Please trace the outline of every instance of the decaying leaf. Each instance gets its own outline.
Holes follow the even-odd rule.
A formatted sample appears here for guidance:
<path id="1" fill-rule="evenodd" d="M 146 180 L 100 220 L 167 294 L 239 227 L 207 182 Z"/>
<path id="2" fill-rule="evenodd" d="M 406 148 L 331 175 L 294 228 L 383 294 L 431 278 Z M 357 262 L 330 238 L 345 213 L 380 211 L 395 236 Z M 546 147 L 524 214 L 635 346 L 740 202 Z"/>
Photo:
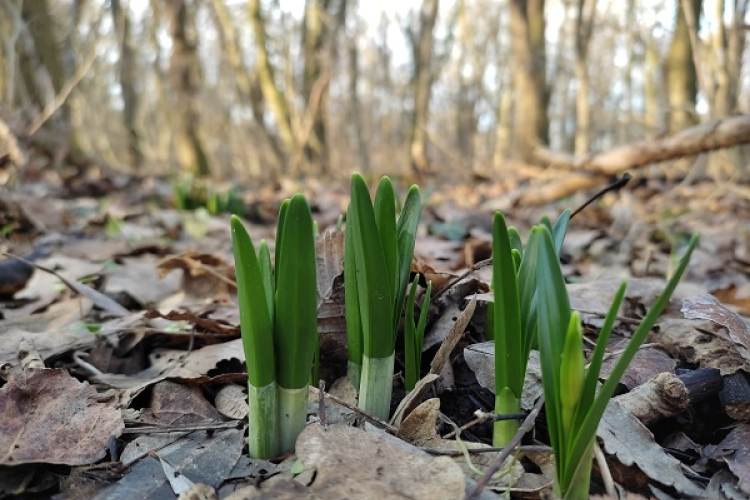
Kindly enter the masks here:
<path id="1" fill-rule="evenodd" d="M 744 493 L 750 495 L 750 424 L 740 424 L 732 430 L 720 444 L 713 446 L 707 446 L 705 450 L 705 456 L 718 460 L 722 460 L 726 463 L 730 470 L 738 479 L 738 486 Z"/>
<path id="2" fill-rule="evenodd" d="M 681 495 L 698 496 L 704 489 L 689 480 L 684 475 L 679 461 L 666 453 L 654 440 L 652 433 L 638 420 L 613 399 L 607 407 L 597 431 L 597 436 L 603 440 L 605 452 L 615 455 L 621 463 L 628 466 L 635 465 L 653 480 L 666 486 L 674 487 Z"/>
<path id="3" fill-rule="evenodd" d="M 422 498 L 453 500 L 463 498 L 465 491 L 464 477 L 459 468 L 451 459 L 444 457 L 435 458 L 412 452 L 379 436 L 350 427 L 338 426 L 324 428 L 318 425 L 308 425 L 298 439 L 296 448 L 298 457 L 305 467 L 315 469 L 317 473 L 313 482 L 308 488 L 320 498 L 347 498 L 351 500 L 413 499 Z"/>
<path id="4" fill-rule="evenodd" d="M 494 342 L 486 342 L 478 344 L 474 344 L 464 349 L 464 357 L 469 367 L 474 373 L 480 385 L 494 393 L 495 389 L 494 350 Z M 521 407 L 526 410 L 532 409 L 536 400 L 544 393 L 541 382 L 541 369 L 538 350 L 532 350 L 528 361 L 521 403 Z"/>
<path id="5" fill-rule="evenodd" d="M 738 347 L 738 351 L 746 360 L 750 360 L 750 327 L 744 319 L 721 304 L 711 295 L 703 294 L 695 297 L 683 300 L 681 310 L 687 319 L 700 319 L 709 320 L 726 328 L 729 337 Z"/>
<path id="6" fill-rule="evenodd" d="M 67 371 L 58 369 L 33 369 L 22 372 L 11 378 L 5 386 L 0 389 L 0 449 L 0 465 L 9 465 L 41 462 L 70 465 L 81 465 L 95 462 L 105 456 L 109 437 L 118 437 L 124 428 L 121 413 L 117 409 L 98 401 L 97 391 L 87 383 L 81 383 L 69 375 Z"/>

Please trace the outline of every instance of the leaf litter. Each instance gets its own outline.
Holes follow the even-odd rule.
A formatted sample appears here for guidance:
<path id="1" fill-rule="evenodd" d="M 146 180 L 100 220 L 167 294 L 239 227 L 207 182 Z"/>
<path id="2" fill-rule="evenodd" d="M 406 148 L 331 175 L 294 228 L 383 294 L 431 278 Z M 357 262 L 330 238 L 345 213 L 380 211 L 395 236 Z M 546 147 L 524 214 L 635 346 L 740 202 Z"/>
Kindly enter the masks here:
<path id="1" fill-rule="evenodd" d="M 297 442 L 297 455 L 256 463 L 243 455 L 244 363 L 236 315 L 228 218 L 133 204 L 153 193 L 110 193 L 109 210 L 90 198 L 54 199 L 55 211 L 33 204 L 25 210 L 36 222 L 28 231 L 47 231 L 50 254 L 37 262 L 57 275 L 37 271 L 0 305 L 0 361 L 5 382 L 0 389 L 0 439 L 15 436 L 4 449 L 0 478 L 23 476 L 13 492 L 56 492 L 65 499 L 85 483 L 92 498 L 173 498 L 194 484 L 219 498 L 241 499 L 269 495 L 278 498 L 461 498 L 476 475 L 466 463 L 484 470 L 494 454 L 476 452 L 490 441 L 492 423 L 474 415 L 493 411 L 494 352 L 484 335 L 491 266 L 484 265 L 464 276 L 466 269 L 490 257 L 488 222 L 493 208 L 511 199 L 496 190 L 456 185 L 436 192 L 420 229 L 412 271 L 431 279 L 437 296 L 430 307 L 421 384 L 407 396 L 397 375 L 392 410 L 404 399 L 390 426 L 358 412 L 344 381 L 346 350 L 341 267 L 343 232 L 331 229 L 346 204 L 345 189 L 312 184 L 307 195 L 320 201 L 316 216 L 322 228 L 318 251 L 321 375 L 332 392 L 321 399 L 312 389 L 308 410 L 311 423 Z M 664 189 L 660 195 L 641 199 L 636 191 L 610 195 L 575 218 L 563 249 L 562 259 L 573 307 L 581 311 L 587 335 L 594 340 L 619 281 L 628 276 L 628 293 L 608 350 L 610 363 L 662 287 L 682 235 L 698 230 L 704 235 L 687 277 L 621 383 L 621 396 L 610 405 L 599 431 L 608 467 L 624 492 L 662 498 L 714 494 L 727 499 L 749 494 L 748 429 L 735 410 L 750 403 L 740 398 L 749 374 L 747 313 L 750 309 L 750 281 L 746 276 L 750 244 L 742 236 L 749 229 L 743 217 L 717 217 L 699 207 L 695 191 Z M 509 491 L 514 498 L 537 498 L 551 479 L 544 418 L 525 440 L 507 481 L 490 484 L 495 492 Z M 672 413 L 652 413 L 666 395 L 705 371 L 718 370 L 723 386 L 674 408 Z M 254 238 L 273 240 L 273 223 L 279 200 L 297 189 L 289 183 L 283 192 L 259 191 L 253 201 L 263 223 L 250 226 Z M 562 205 L 510 210 L 508 219 L 524 231 L 544 213 L 554 217 Z M 522 407 L 529 410 L 541 393 L 538 367 L 531 354 Z M 33 341 L 46 367 L 23 370 L 17 358 L 21 342 Z M 713 211 L 747 211 L 747 200 L 729 193 Z M 9 253 L 28 256 L 28 248 L 11 242 L 2 249 Z M 633 402 L 645 405 L 651 421 L 626 408 Z M 69 466 L 63 480 L 49 472 L 54 463 Z M 62 212 L 69 216 L 69 229 L 54 234 Z M 423 449 L 461 452 L 432 458 Z M 687 212 L 665 217 L 672 206 L 692 207 Z M 106 232 L 107 219 L 120 219 L 117 232 Z M 297 459 L 306 473 L 291 474 Z M 594 474 L 595 485 L 601 483 L 600 463 Z"/>

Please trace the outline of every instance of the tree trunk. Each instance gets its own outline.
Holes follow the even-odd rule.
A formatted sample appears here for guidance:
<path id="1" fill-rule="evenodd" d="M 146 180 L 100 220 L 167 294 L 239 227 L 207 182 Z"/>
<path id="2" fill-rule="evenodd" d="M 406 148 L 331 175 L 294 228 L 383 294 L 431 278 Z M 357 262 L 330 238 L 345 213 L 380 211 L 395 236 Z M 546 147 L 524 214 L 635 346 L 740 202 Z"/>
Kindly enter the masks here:
<path id="1" fill-rule="evenodd" d="M 533 162 L 533 152 L 538 143 L 548 143 L 548 119 L 547 110 L 548 92 L 545 74 L 546 59 L 545 40 L 544 0 L 510 0 L 510 11 L 511 15 L 510 28 L 514 82 L 516 96 L 515 117 L 517 156 L 525 161 Z"/>
<path id="2" fill-rule="evenodd" d="M 696 69 L 694 63 L 689 28 L 685 17 L 685 13 L 681 7 L 681 2 L 677 2 L 676 24 L 667 60 L 667 80 L 669 111 L 669 130 L 673 132 L 695 125 L 698 121 L 695 106 L 698 87 Z M 688 0 L 696 21 L 700 16 L 702 0 Z"/>
<path id="3" fill-rule="evenodd" d="M 328 92 L 327 87 L 318 92 L 313 92 L 316 84 L 321 85 L 321 79 L 329 77 L 324 74 L 324 45 L 327 30 L 324 18 L 327 12 L 326 8 L 328 3 L 323 0 L 307 0 L 303 24 L 303 42 L 304 62 L 303 91 L 306 101 L 306 109 L 312 121 L 310 132 L 304 147 L 305 157 L 312 171 L 322 173 L 328 169 L 329 155 L 327 147 L 325 123 L 324 118 L 326 114 Z M 318 98 L 318 103 L 312 100 Z"/>
<path id="4" fill-rule="evenodd" d="M 140 142 L 140 137 L 136 123 L 136 117 L 139 101 L 139 95 L 136 86 L 136 81 L 138 72 L 135 49 L 131 35 L 131 23 L 128 8 L 123 9 L 120 0 L 110 0 L 110 7 L 116 34 L 120 49 L 120 55 L 118 79 L 123 101 L 122 119 L 128 136 L 127 140 L 130 166 L 137 169 L 143 165 L 144 158 Z"/>
<path id="5" fill-rule="evenodd" d="M 267 48 L 267 38 L 265 22 L 261 8 L 261 0 L 249 0 L 248 4 L 251 24 L 253 30 L 256 54 L 257 67 L 260 89 L 274 116 L 275 122 L 287 153 L 290 154 L 297 149 L 297 141 L 292 126 L 291 114 L 284 93 L 277 85 L 275 79 L 275 70 L 271 62 Z M 286 173 L 289 168 L 285 165 L 281 173 Z"/>
<path id="6" fill-rule="evenodd" d="M 577 125 L 576 129 L 574 150 L 576 155 L 586 154 L 589 150 L 592 138 L 590 107 L 590 83 L 587 65 L 587 58 L 589 42 L 591 37 L 596 9 L 596 0 L 578 0 L 575 42 L 575 74 L 577 81 L 576 108 Z"/>
<path id="7" fill-rule="evenodd" d="M 429 170 L 429 161 L 427 155 L 427 143 L 428 139 L 427 128 L 429 113 L 429 104 L 434 76 L 432 67 L 433 51 L 433 34 L 439 9 L 439 0 L 424 0 L 421 6 L 418 33 L 410 31 L 409 36 L 412 48 L 413 61 L 412 90 L 414 105 L 411 115 L 409 155 L 412 174 L 418 177 Z"/>
<path id="8" fill-rule="evenodd" d="M 174 145 L 176 158 L 181 170 L 185 172 L 191 172 L 197 176 L 206 176 L 210 174 L 210 166 L 199 133 L 199 123 L 200 117 L 197 107 L 196 96 L 199 90 L 201 79 L 199 62 L 195 41 L 190 34 L 196 33 L 193 15 L 188 9 L 187 0 L 167 0 L 167 14 L 169 18 L 172 43 L 172 51 L 170 59 L 170 75 L 175 96 L 175 106 L 174 111 L 176 120 L 174 136 Z"/>
<path id="9" fill-rule="evenodd" d="M 268 127 L 265 120 L 265 112 L 262 95 L 258 82 L 257 71 L 253 68 L 248 68 L 243 61 L 243 56 L 236 30 L 224 0 L 212 0 L 212 4 L 223 54 L 226 58 L 233 72 L 234 84 L 242 100 L 249 103 L 255 122 L 261 131 L 278 165 L 278 169 L 285 165 L 287 158 L 277 138 Z"/>
<path id="10" fill-rule="evenodd" d="M 351 112 L 353 116 L 354 123 L 353 123 L 356 146 L 359 163 L 359 167 L 363 173 L 367 173 L 371 172 L 368 145 L 364 138 L 363 123 L 361 105 L 358 88 L 359 76 L 359 53 L 356 36 L 353 35 L 348 38 L 349 50 L 349 95 L 351 102 Z"/>

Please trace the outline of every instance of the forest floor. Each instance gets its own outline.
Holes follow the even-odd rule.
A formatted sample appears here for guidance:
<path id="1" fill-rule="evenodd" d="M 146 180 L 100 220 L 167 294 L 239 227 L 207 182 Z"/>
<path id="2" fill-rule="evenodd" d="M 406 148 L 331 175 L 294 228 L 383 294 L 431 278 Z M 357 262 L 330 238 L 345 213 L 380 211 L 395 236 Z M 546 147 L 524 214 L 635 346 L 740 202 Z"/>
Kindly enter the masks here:
<path id="1" fill-rule="evenodd" d="M 423 185 L 424 208 L 412 270 L 430 279 L 438 296 L 431 301 L 422 365 L 425 384 L 406 396 L 403 386 L 403 347 L 398 340 L 392 422 L 382 422 L 358 412 L 346 379 L 346 346 L 341 267 L 343 236 L 335 227 L 348 202 L 348 183 L 284 182 L 281 187 L 239 190 L 252 240 L 273 240 L 279 202 L 299 190 L 307 196 L 319 228 L 319 325 L 324 395 L 312 387 L 308 426 L 298 440 L 296 455 L 265 461 L 247 459 L 243 436 L 246 419 L 244 357 L 240 340 L 228 215 L 175 208 L 174 188 L 168 180 L 103 174 L 67 178 L 45 173 L 0 193 L 0 250 L 28 260 L 0 260 L 0 387 L 0 497 L 78 499 L 171 499 L 191 489 L 191 498 L 454 499 L 466 496 L 501 451 L 477 452 L 491 443 L 491 421 L 478 419 L 474 411 L 493 412 L 493 349 L 485 342 L 486 294 L 490 283 L 491 229 L 493 211 L 500 208 L 523 235 L 546 214 L 554 220 L 564 208 L 576 208 L 593 193 L 579 193 L 565 201 L 541 206 L 511 206 L 512 194 L 534 187 L 530 180 Z M 572 218 L 561 256 L 573 307 L 581 312 L 590 351 L 619 282 L 628 279 L 628 290 L 610 346 L 612 361 L 660 291 L 691 233 L 700 232 L 701 242 L 671 303 L 621 381 L 617 410 L 606 414 L 598 433 L 604 457 L 594 465 L 592 492 L 672 498 L 750 498 L 750 329 L 743 316 L 750 315 L 750 186 L 637 178 L 619 192 L 608 194 Z M 512 498 L 539 498 L 551 485 L 554 472 L 543 412 L 512 465 L 483 488 L 482 499 L 509 491 Z M 529 411 L 541 392 L 538 363 L 532 355 L 522 404 Z M 685 384 L 687 396 L 675 397 L 665 373 Z"/>

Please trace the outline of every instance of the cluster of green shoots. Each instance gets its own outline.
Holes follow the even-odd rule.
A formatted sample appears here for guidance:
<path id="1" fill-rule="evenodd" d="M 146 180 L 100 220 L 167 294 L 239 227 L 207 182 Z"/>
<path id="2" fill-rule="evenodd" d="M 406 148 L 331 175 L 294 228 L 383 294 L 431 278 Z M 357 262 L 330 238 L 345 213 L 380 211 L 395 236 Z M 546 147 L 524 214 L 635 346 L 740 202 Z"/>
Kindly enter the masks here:
<path id="1" fill-rule="evenodd" d="M 527 365 L 531 348 L 535 344 L 538 318 L 537 273 L 541 235 L 540 231 L 532 231 L 524 249 L 519 233 L 514 227 L 508 228 L 502 214 L 496 211 L 493 222 L 493 272 L 491 284 L 496 300 L 488 306 L 488 334 L 495 343 L 495 411 L 499 414 L 518 414 L 521 410 L 521 398 Z M 496 421 L 493 428 L 493 446 L 502 447 L 509 443 L 518 429 L 519 421 L 510 419 Z M 554 238 L 554 247 L 557 255 L 560 251 L 570 218 L 570 212 L 566 209 L 553 226 L 548 218 L 542 218 L 542 224 Z"/>
<path id="2" fill-rule="evenodd" d="M 597 427 L 624 371 L 667 304 L 687 266 L 698 239 L 694 235 L 665 288 L 634 333 L 605 382 L 599 387 L 600 370 L 608 341 L 625 293 L 625 283 L 620 287 L 606 317 L 588 367 L 585 362 L 579 313 L 572 312 L 558 256 L 572 215 L 566 210 L 554 225 L 546 217 L 532 229 L 524 247 L 517 229 L 507 227 L 503 214 L 496 212 L 493 223 L 493 287 L 495 298 L 488 311 L 488 335 L 495 343 L 496 414 L 518 414 L 530 349 L 539 347 L 548 427 L 556 465 L 555 494 L 567 500 L 588 499 L 591 465 Z M 274 270 L 268 245 L 262 240 L 257 251 L 238 217 L 231 219 L 242 336 L 248 371 L 249 453 L 254 458 L 268 458 L 292 449 L 306 421 L 307 387 L 317 361 L 317 295 L 313 221 L 305 198 L 298 194 L 282 203 L 277 228 Z M 383 420 L 389 417 L 394 369 L 396 337 L 404 307 L 405 386 L 411 390 L 419 380 L 422 345 L 431 288 L 428 284 L 418 321 L 414 316 L 418 275 L 410 284 L 410 271 L 422 206 L 418 186 L 411 186 L 397 218 L 397 198 L 389 178 L 381 178 L 373 201 L 363 178 L 357 173 L 351 179 L 351 198 L 346 218 L 344 278 L 348 349 L 348 376 L 359 391 L 359 407 Z M 493 425 L 493 445 L 506 446 L 520 427 L 516 420 L 500 420 Z"/>
<path id="3" fill-rule="evenodd" d="M 306 406 L 308 394 L 308 383 L 318 347 L 316 267 L 313 224 L 310 209 L 304 197 L 298 194 L 282 203 L 278 221 L 275 251 L 275 272 L 272 266 L 270 250 L 262 240 L 257 251 L 239 217 L 233 216 L 231 221 L 238 293 L 242 341 L 245 354 L 248 376 L 249 429 L 248 444 L 250 456 L 254 458 L 269 458 L 293 449 L 298 435 L 306 424 Z"/>
<path id="4" fill-rule="evenodd" d="M 603 385 L 599 388 L 600 370 L 609 338 L 625 293 L 625 282 L 621 285 L 607 314 L 588 367 L 584 359 L 581 323 L 578 312 L 572 311 L 559 261 L 559 253 L 570 216 L 567 211 L 553 227 L 547 219 L 533 228 L 524 250 L 514 228 L 507 229 L 502 214 L 495 214 L 493 230 L 493 284 L 495 300 L 491 309 L 495 344 L 496 410 L 498 414 L 519 413 L 520 397 L 531 345 L 538 343 L 540 355 L 547 422 L 556 465 L 555 495 L 566 500 L 588 499 L 591 467 L 597 427 L 622 375 L 665 307 L 684 272 L 698 240 L 697 235 L 692 237 L 685 253 L 663 292 L 639 325 Z M 496 446 L 505 446 L 519 428 L 517 422 L 505 420 L 495 423 L 492 443 Z"/>
<path id="5" fill-rule="evenodd" d="M 225 213 L 243 213 L 245 209 L 244 203 L 238 191 L 233 186 L 221 192 L 214 189 L 206 182 L 197 180 L 191 175 L 187 175 L 172 181 L 172 191 L 175 207 L 182 211 L 191 211 L 204 207 L 210 214 L 215 215 Z"/>
<path id="6" fill-rule="evenodd" d="M 387 419 L 389 415 L 394 369 L 396 334 L 404 306 L 421 210 L 420 192 L 416 185 L 410 188 L 398 219 L 396 217 L 396 199 L 392 183 L 386 176 L 381 179 L 373 202 L 364 179 L 356 173 L 351 179 L 351 198 L 346 220 L 344 273 L 348 352 L 348 377 L 359 390 L 359 407 L 380 418 Z M 415 325 L 413 316 L 416 286 L 415 278 L 407 305 L 405 333 L 407 387 L 415 384 L 418 378 L 422 343 L 429 299 L 429 287 L 425 297 L 419 323 Z"/>

